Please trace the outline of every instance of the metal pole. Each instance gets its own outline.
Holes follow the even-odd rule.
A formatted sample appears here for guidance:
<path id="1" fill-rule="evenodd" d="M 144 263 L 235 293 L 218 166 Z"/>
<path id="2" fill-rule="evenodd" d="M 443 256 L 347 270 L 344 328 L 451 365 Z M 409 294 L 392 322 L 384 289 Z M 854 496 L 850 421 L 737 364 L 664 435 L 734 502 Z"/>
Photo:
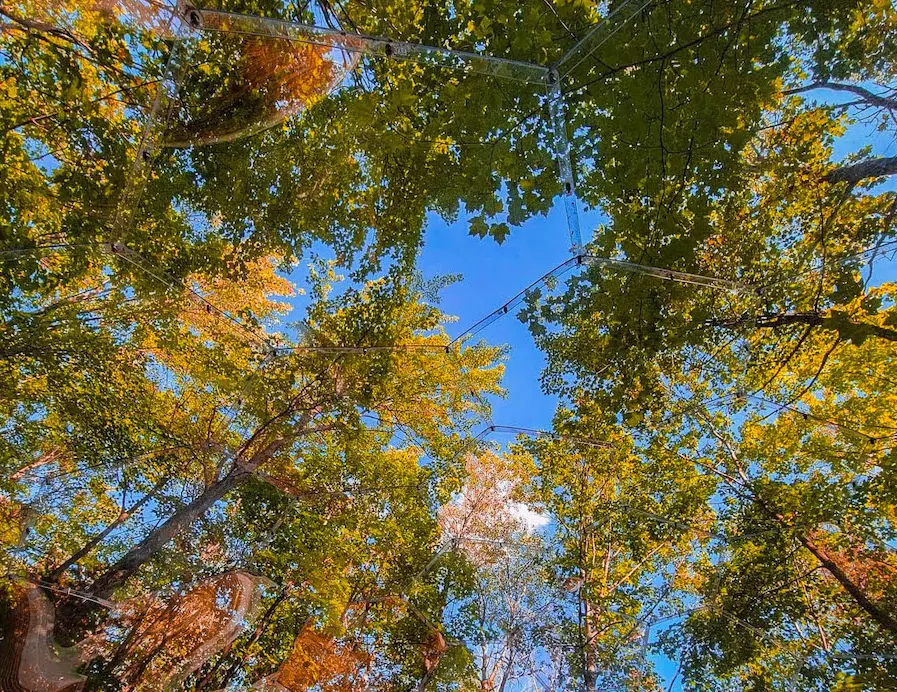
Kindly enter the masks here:
<path id="1" fill-rule="evenodd" d="M 193 28 L 203 31 L 238 34 L 301 42 L 388 59 L 412 61 L 441 68 L 484 74 L 498 78 L 543 85 L 549 68 L 538 64 L 483 54 L 370 36 L 306 24 L 212 10 L 190 8 L 188 22 Z"/>
<path id="2" fill-rule="evenodd" d="M 548 81 L 549 107 L 554 151 L 558 164 L 560 177 L 563 188 L 564 203 L 568 229 L 571 243 L 571 252 L 578 255 L 582 249 L 582 238 L 572 161 L 571 148 L 567 132 L 566 110 L 558 72 L 552 68 L 548 75 Z"/>

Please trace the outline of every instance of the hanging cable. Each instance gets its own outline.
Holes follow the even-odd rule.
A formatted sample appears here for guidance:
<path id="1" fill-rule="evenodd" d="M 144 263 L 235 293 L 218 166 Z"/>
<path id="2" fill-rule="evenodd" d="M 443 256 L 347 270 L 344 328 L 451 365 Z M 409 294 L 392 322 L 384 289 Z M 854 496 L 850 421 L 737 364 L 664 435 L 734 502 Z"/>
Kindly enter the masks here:
<path id="1" fill-rule="evenodd" d="M 543 285 L 551 279 L 561 276 L 574 267 L 580 264 L 579 257 L 573 257 L 559 264 L 528 285 L 500 307 L 474 323 L 451 340 L 447 346 L 449 347 L 459 343 L 466 338 L 474 336 L 505 315 L 509 314 L 511 310 L 521 303 L 532 290 Z"/>
<path id="2" fill-rule="evenodd" d="M 815 265 L 804 269 L 791 272 L 770 281 L 757 285 L 757 290 L 764 291 L 770 287 L 795 280 L 812 273 L 822 271 L 826 266 L 826 261 L 818 260 Z M 881 252 L 883 248 L 889 248 L 897 250 L 897 238 L 889 241 L 881 242 L 858 251 L 836 259 L 834 263 L 837 266 L 842 266 L 854 260 L 863 258 L 864 256 Z"/>
<path id="3" fill-rule="evenodd" d="M 10 260 L 40 252 L 50 252 L 80 248 L 96 248 L 131 265 L 168 288 L 186 292 L 191 299 L 205 311 L 229 323 L 257 345 L 263 347 L 266 353 L 276 349 L 268 337 L 249 326 L 219 307 L 198 291 L 183 281 L 175 278 L 137 252 L 121 242 L 98 242 L 94 243 L 53 244 L 30 248 L 17 248 L 0 251 L 0 262 Z"/>
<path id="4" fill-rule="evenodd" d="M 516 426 L 494 425 L 490 425 L 486 430 L 487 433 L 498 433 L 521 434 L 536 438 L 544 437 L 564 441 L 568 441 L 593 447 L 605 449 L 611 449 L 616 448 L 614 444 L 604 441 L 595 440 L 590 438 L 547 431 Z"/>
<path id="5" fill-rule="evenodd" d="M 733 281 L 681 271 L 641 264 L 620 260 L 605 258 L 587 254 L 580 256 L 586 263 L 603 267 L 611 267 L 626 272 L 644 275 L 685 284 L 695 285 L 737 292 L 753 293 L 753 289 Z"/>
<path id="6" fill-rule="evenodd" d="M 195 289 L 184 282 L 171 276 L 158 267 L 150 264 L 143 256 L 129 248 L 122 243 L 114 242 L 109 244 L 109 252 L 139 269 L 149 276 L 159 281 L 170 288 L 186 291 L 191 298 L 206 310 L 208 314 L 213 314 L 226 320 L 259 345 L 265 347 L 266 352 L 274 351 L 275 347 L 267 336 L 246 325 L 240 320 L 217 306 Z"/>
<path id="7" fill-rule="evenodd" d="M 786 410 L 800 416 L 805 420 L 814 420 L 824 425 L 833 427 L 860 437 L 872 444 L 878 442 L 880 438 L 868 434 L 856 429 L 840 423 L 820 417 L 808 411 L 804 411 L 794 406 L 778 403 L 753 394 L 748 394 L 742 393 L 737 396 L 756 401 L 764 405 L 774 407 L 779 411 Z"/>
<path id="8" fill-rule="evenodd" d="M 102 249 L 109 244 L 102 242 L 93 242 L 91 243 L 60 243 L 41 245 L 30 248 L 13 248 L 0 250 L 0 262 L 8 262 L 16 260 L 22 257 L 43 252 L 61 251 L 70 249 L 93 248 Z"/>
<path id="9" fill-rule="evenodd" d="M 626 0 L 615 6 L 611 12 L 592 27 L 581 40 L 569 49 L 550 67 L 558 73 L 561 80 L 567 76 L 638 14 L 650 5 L 651 0 Z M 619 22 L 607 33 L 607 27 L 613 22 Z"/>
<path id="10" fill-rule="evenodd" d="M 228 313 L 188 284 L 171 276 L 122 242 L 83 244 L 60 244 L 3 251 L 11 257 L 47 250 L 51 251 L 79 247 L 94 247 L 103 249 L 170 288 L 184 291 L 207 312 L 228 322 L 268 353 L 313 352 L 339 354 L 363 354 L 396 351 L 415 351 L 435 353 L 444 353 L 464 340 L 476 335 L 499 319 L 507 315 L 535 289 L 583 264 L 605 267 L 681 283 L 735 291 L 746 291 L 746 287 L 731 281 L 685 272 L 585 254 L 581 254 L 564 261 L 538 278 L 502 305 L 474 323 L 445 344 L 403 344 L 360 346 L 316 346 L 312 345 L 276 346 L 266 334 L 254 329 Z"/>

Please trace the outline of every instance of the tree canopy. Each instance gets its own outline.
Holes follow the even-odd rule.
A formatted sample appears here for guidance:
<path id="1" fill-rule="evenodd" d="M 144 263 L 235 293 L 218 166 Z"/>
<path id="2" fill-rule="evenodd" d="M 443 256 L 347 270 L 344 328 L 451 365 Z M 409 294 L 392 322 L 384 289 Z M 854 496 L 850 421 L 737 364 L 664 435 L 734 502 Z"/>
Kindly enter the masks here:
<path id="1" fill-rule="evenodd" d="M 891 367 L 897 357 L 896 11 L 889 0 L 624 0 L 592 4 L 562 0 L 364 1 L 222 0 L 191 4 L 152 0 L 21 0 L 0 4 L 0 556 L 0 690 L 569 690 L 891 690 L 897 675 L 897 413 Z M 557 206 L 566 206 L 571 259 L 454 339 L 439 293 L 462 277 L 428 277 L 420 254 L 433 218 L 462 222 L 470 234 L 499 245 Z M 479 338 L 479 328 L 504 315 L 522 321 L 545 360 L 539 384 L 558 404 L 544 431 L 504 426 L 518 436 L 500 445 L 492 416 L 513 351 Z M 583 246 L 574 237 L 593 218 L 597 225 Z"/>

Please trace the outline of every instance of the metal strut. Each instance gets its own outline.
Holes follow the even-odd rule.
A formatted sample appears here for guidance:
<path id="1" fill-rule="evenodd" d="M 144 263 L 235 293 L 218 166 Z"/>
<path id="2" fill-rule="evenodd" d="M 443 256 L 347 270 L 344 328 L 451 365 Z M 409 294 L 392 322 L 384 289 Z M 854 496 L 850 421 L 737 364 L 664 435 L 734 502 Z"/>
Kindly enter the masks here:
<path id="1" fill-rule="evenodd" d="M 558 72 L 561 78 L 566 77 L 578 66 L 589 57 L 627 23 L 646 9 L 650 5 L 652 0 L 625 0 L 620 5 L 594 25 L 589 32 L 550 67 Z"/>
<path id="2" fill-rule="evenodd" d="M 567 132 L 566 112 L 560 78 L 557 70 L 553 69 L 548 72 L 548 84 L 549 106 L 554 152 L 558 163 L 559 173 L 563 189 L 564 204 L 571 245 L 570 252 L 578 256 L 581 252 L 583 243 L 578 210 L 575 181 L 573 172 L 571 147 Z"/>
<path id="3" fill-rule="evenodd" d="M 152 158 L 159 127 L 164 125 L 167 106 L 176 98 L 179 85 L 178 71 L 183 41 L 189 31 L 234 34 L 300 42 L 328 47 L 337 51 L 419 63 L 440 68 L 487 75 L 492 77 L 547 87 L 552 146 L 558 162 L 572 254 L 580 254 L 583 245 L 571 156 L 571 145 L 567 135 L 565 107 L 561 85 L 562 74 L 556 69 L 534 63 L 483 54 L 393 40 L 307 24 L 198 8 L 180 0 L 169 21 L 178 27 L 166 70 L 165 79 L 151 110 L 139 144 L 138 155 L 115 224 L 115 237 L 121 237 L 133 221 L 132 214 L 144 182 L 142 174 Z M 572 55 L 571 50 L 560 62 Z"/>
<path id="4" fill-rule="evenodd" d="M 578 66 L 589 57 L 621 28 L 649 5 L 652 0 L 625 0 L 606 17 L 602 19 L 579 41 L 551 66 L 548 75 L 550 116 L 554 139 L 554 148 L 564 189 L 564 202 L 571 243 L 571 251 L 575 256 L 581 253 L 583 245 L 572 162 L 571 146 L 566 130 L 566 119 L 562 85 L 562 81 Z"/>
<path id="5" fill-rule="evenodd" d="M 344 51 L 385 58 L 417 62 L 436 67 L 484 74 L 498 78 L 540 85 L 545 83 L 548 68 L 534 63 L 484 54 L 400 41 L 300 23 L 206 9 L 190 8 L 184 13 L 188 24 L 195 30 L 256 36 L 307 43 Z"/>
<path id="6" fill-rule="evenodd" d="M 571 156 L 571 146 L 567 136 L 565 108 L 558 71 L 538 64 L 470 52 L 393 40 L 299 23 L 190 7 L 184 14 L 186 23 L 195 30 L 272 38 L 321 45 L 335 50 L 389 59 L 411 61 L 440 68 L 483 74 L 493 77 L 547 87 L 553 150 L 558 162 L 572 254 L 578 254 L 583 246 Z"/>

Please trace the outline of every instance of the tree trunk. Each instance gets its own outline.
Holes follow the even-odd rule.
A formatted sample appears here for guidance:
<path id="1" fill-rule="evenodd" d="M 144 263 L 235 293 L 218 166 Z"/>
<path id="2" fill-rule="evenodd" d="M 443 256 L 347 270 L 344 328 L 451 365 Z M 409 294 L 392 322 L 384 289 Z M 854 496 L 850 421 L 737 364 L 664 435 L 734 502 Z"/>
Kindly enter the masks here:
<path id="1" fill-rule="evenodd" d="M 813 554 L 822 565 L 853 598 L 857 605 L 865 611 L 878 625 L 897 636 L 897 620 L 869 598 L 860 586 L 855 583 L 827 553 L 827 552 L 808 537 L 799 534 L 798 539 L 804 547 Z"/>
<path id="2" fill-rule="evenodd" d="M 828 554 L 825 549 L 815 543 L 810 537 L 800 533 L 794 533 L 797 539 L 820 563 L 852 598 L 857 605 L 863 610 L 880 626 L 893 635 L 897 635 L 897 620 L 868 596 L 862 588 L 852 580 Z M 779 523 L 787 529 L 792 528 L 783 515 L 752 491 L 754 501 L 765 514 Z"/>
<path id="3" fill-rule="evenodd" d="M 193 501 L 177 510 L 173 515 L 121 558 L 104 573 L 94 581 L 90 589 L 91 594 L 106 599 L 146 562 L 151 558 L 173 538 L 196 521 L 215 503 L 245 480 L 250 475 L 236 466 L 228 475 L 209 486 Z"/>
<path id="4" fill-rule="evenodd" d="M 861 586 L 854 582 L 828 554 L 823 548 L 802 532 L 794 532 L 791 524 L 774 505 L 766 501 L 751 485 L 743 468 L 734 453 L 732 455 L 743 483 L 742 487 L 748 491 L 750 500 L 768 517 L 779 524 L 793 535 L 818 561 L 834 578 L 860 608 L 866 612 L 877 624 L 893 635 L 897 635 L 897 619 L 881 607 L 867 595 Z M 730 487 L 736 488 L 734 478 L 723 475 Z"/>
<path id="5" fill-rule="evenodd" d="M 885 176 L 897 175 L 897 157 L 878 157 L 859 162 L 851 165 L 841 166 L 831 171 L 822 178 L 829 183 L 846 182 L 853 186 L 866 179 Z"/>
<path id="6" fill-rule="evenodd" d="M 48 23 L 26 17 L 20 16 L 12 11 L 4 5 L 0 5 L 0 15 L 5 16 L 21 28 L 27 32 L 39 35 L 45 34 L 54 36 L 79 46 L 85 49 L 90 53 L 89 47 L 75 35 L 67 30 Z"/>
<path id="7" fill-rule="evenodd" d="M 583 684 L 585 692 L 595 692 L 598 680 L 598 668 L 595 660 L 594 639 L 596 636 L 592 623 L 593 617 L 593 611 L 591 603 L 586 599 L 584 602 L 584 628 L 585 640 L 583 656 Z"/>
<path id="8" fill-rule="evenodd" d="M 152 490 L 135 503 L 126 511 L 122 511 L 116 519 L 112 522 L 101 532 L 91 539 L 79 550 L 57 567 L 47 574 L 46 581 L 57 582 L 65 572 L 91 552 L 91 551 L 146 503 L 155 496 L 158 491 L 164 486 L 168 479 L 167 478 L 157 483 Z"/>
<path id="9" fill-rule="evenodd" d="M 582 648 L 581 657 L 583 680 L 583 691 L 588 692 L 594 692 L 597 686 L 598 678 L 598 670 L 595 658 L 595 639 L 597 635 L 594 626 L 594 604 L 590 601 L 588 596 L 592 586 L 592 574 L 591 570 L 580 565 L 580 572 L 582 580 L 578 595 L 580 603 L 579 607 L 582 619 L 580 636 Z M 606 585 L 611 556 L 609 547 L 604 562 L 604 579 Z M 594 552 L 593 535 L 588 535 L 584 541 L 591 546 L 590 552 Z"/>
<path id="10" fill-rule="evenodd" d="M 890 110 L 897 110 L 897 99 L 882 96 L 856 84 L 835 82 L 815 82 L 804 86 L 787 90 L 783 94 L 797 94 L 815 90 L 829 90 L 849 93 L 853 95 L 857 96 L 869 105 Z"/>
<path id="11" fill-rule="evenodd" d="M 41 466 L 51 463 L 61 456 L 62 450 L 57 448 L 49 452 L 42 454 L 35 460 L 18 469 L 9 476 L 9 481 L 18 481 L 23 476 L 32 470 Z"/>
<path id="12" fill-rule="evenodd" d="M 139 544 L 133 548 L 94 582 L 90 590 L 93 595 L 106 599 L 146 562 L 150 559 L 173 538 L 196 521 L 216 502 L 240 484 L 282 448 L 286 442 L 284 438 L 278 437 L 253 453 L 249 459 L 242 458 L 243 451 L 238 456 L 231 471 L 223 478 L 210 485 L 192 502 L 176 511 L 167 521 L 157 528 Z M 259 436 L 259 431 L 251 440 Z"/>

